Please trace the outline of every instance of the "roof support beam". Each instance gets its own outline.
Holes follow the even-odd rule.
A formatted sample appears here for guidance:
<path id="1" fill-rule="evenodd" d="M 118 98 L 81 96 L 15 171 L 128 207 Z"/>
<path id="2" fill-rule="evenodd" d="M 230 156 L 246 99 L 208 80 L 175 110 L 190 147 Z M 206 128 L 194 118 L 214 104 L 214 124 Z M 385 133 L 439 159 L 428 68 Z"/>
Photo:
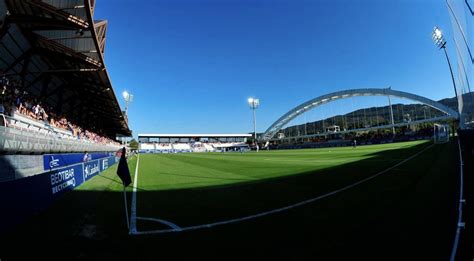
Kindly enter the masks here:
<path id="1" fill-rule="evenodd" d="M 59 41 L 63 40 L 67 40 L 84 39 L 92 39 L 92 37 L 84 36 L 75 36 L 71 37 L 63 37 L 49 38 L 46 39 L 50 40 Z"/>
<path id="2" fill-rule="evenodd" d="M 84 27 L 66 20 L 65 21 L 42 17 L 37 16 L 33 16 L 21 14 L 15 14 L 9 16 L 9 22 L 12 23 L 31 28 L 33 30 L 75 30 L 84 29 Z"/>
<path id="3" fill-rule="evenodd" d="M 85 72 L 83 73 L 90 72 L 95 72 L 103 70 L 101 69 L 95 69 L 83 68 L 79 68 L 77 69 L 51 69 L 43 71 L 31 72 L 28 73 L 33 74 L 41 74 L 45 73 L 46 74 L 65 73 L 70 73 Z"/>
<path id="4" fill-rule="evenodd" d="M 63 8 L 57 9 L 61 11 L 69 10 L 82 9 L 86 6 L 82 5 L 78 5 L 74 6 L 65 8 Z"/>
<path id="5" fill-rule="evenodd" d="M 23 60 L 22 69 L 20 73 L 21 82 L 24 89 L 25 84 L 25 80 L 28 69 L 28 67 L 30 63 L 31 58 L 31 54 L 30 54 Z"/>
<path id="6" fill-rule="evenodd" d="M 62 18 L 67 21 L 69 21 L 74 24 L 76 24 L 81 27 L 85 29 L 89 27 L 89 22 L 85 21 L 78 17 L 74 16 L 69 13 L 56 8 L 56 7 L 50 5 L 41 1 L 37 0 L 28 0 L 30 1 L 25 0 L 28 2 L 32 5 L 33 5 L 41 9 L 54 15 Z"/>
<path id="7" fill-rule="evenodd" d="M 31 48 L 27 51 L 22 53 L 19 57 L 15 59 L 13 63 L 11 63 L 8 67 L 4 69 L 4 72 L 8 72 L 9 71 L 21 62 L 27 59 L 32 58 L 30 57 L 34 54 L 34 50 L 35 49 Z"/>
<path id="8" fill-rule="evenodd" d="M 9 13 L 5 22 L 0 28 L 1 38 L 5 40 L 6 34 L 11 33 L 20 45 L 11 43 L 6 48 L 5 41 L 0 41 L 0 68 L 10 68 L 9 74 L 19 79 L 23 77 L 23 87 L 33 95 L 40 97 L 47 104 L 61 112 L 71 119 L 76 119 L 78 124 L 82 124 L 91 128 L 96 127 L 112 134 L 113 129 L 115 133 L 129 134 L 130 130 L 123 118 L 119 103 L 113 89 L 103 61 L 103 53 L 106 40 L 107 20 L 94 22 L 92 15 L 95 0 L 70 0 L 59 1 L 31 0 L 4 0 Z M 91 49 L 75 47 L 77 42 L 86 40 Z M 68 31 L 63 34 L 56 34 L 60 30 Z M 41 33 L 36 30 L 43 30 L 51 32 Z M 57 2 L 62 2 L 60 7 L 55 6 Z M 31 52 L 30 58 L 25 52 Z"/>
<path id="9" fill-rule="evenodd" d="M 54 41 L 48 39 L 44 37 L 37 35 L 36 35 L 38 39 L 38 48 L 48 51 L 57 55 L 61 55 L 64 57 L 69 59 L 74 58 L 79 61 L 86 64 L 94 66 L 97 68 L 99 68 L 103 67 L 101 63 L 90 57 L 80 53 L 78 53 L 72 49 L 69 48 Z"/>
<path id="10" fill-rule="evenodd" d="M 35 84 L 42 79 L 45 75 L 46 74 L 41 74 L 37 76 L 34 80 L 29 83 L 28 84 L 28 85 L 23 86 L 23 90 L 26 90 L 33 86 Z"/>

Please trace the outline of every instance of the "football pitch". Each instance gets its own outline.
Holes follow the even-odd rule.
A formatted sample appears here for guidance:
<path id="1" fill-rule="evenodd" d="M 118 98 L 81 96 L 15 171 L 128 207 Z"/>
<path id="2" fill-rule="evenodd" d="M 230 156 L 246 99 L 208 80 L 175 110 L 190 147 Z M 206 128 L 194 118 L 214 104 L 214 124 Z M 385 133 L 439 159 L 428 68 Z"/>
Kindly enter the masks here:
<path id="1" fill-rule="evenodd" d="M 456 197 L 458 189 L 458 154 L 454 143 L 435 145 L 427 141 L 410 142 L 353 147 L 268 151 L 238 153 L 143 154 L 128 160 L 133 183 L 127 188 L 128 206 L 131 217 L 132 235 L 129 235 L 125 219 L 122 187 L 114 166 L 66 195 L 52 206 L 12 233 L 4 245 L 26 243 L 34 247 L 44 244 L 53 244 L 58 254 L 69 253 L 72 259 L 108 258 L 121 259 L 191 258 L 196 259 L 212 258 L 229 259 L 239 258 L 310 259 L 317 257 L 327 260 L 344 258 L 407 259 L 416 258 L 442 260 L 449 258 L 456 225 Z M 5 251 L 7 257 L 16 257 L 22 253 Z"/>

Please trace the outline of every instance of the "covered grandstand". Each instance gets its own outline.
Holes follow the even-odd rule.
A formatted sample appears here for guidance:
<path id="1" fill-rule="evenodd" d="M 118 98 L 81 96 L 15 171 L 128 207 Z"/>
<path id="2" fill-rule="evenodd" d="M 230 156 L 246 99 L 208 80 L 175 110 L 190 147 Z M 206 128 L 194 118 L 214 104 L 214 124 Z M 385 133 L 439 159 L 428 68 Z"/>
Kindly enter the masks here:
<path id="1" fill-rule="evenodd" d="M 2 81 L 2 93 L 0 111 L 0 150 L 5 153 L 26 153 L 100 151 L 114 151 L 121 145 L 114 141 L 117 136 L 131 136 L 126 116 L 121 110 L 104 63 L 104 59 L 107 25 L 107 20 L 93 20 L 95 1 L 81 0 L 45 0 L 41 1 L 25 0 L 0 0 L 0 77 Z"/>
<path id="2" fill-rule="evenodd" d="M 247 144 L 247 139 L 253 136 L 250 134 L 139 134 L 138 136 L 140 147 L 140 152 L 145 153 L 167 153 L 190 152 L 204 152 L 227 151 L 241 151 L 250 147 Z"/>
<path id="3" fill-rule="evenodd" d="M 93 20 L 95 0 L 0 0 L 0 170 L 0 196 L 15 199 L 1 205 L 6 214 L 0 220 L 0 233 L 12 228 L 33 214 L 37 213 L 59 198 L 63 194 L 73 189 L 112 166 L 118 159 L 116 152 L 122 146 L 115 138 L 131 135 L 126 116 L 121 109 L 105 66 L 104 59 L 107 25 L 105 20 Z"/>

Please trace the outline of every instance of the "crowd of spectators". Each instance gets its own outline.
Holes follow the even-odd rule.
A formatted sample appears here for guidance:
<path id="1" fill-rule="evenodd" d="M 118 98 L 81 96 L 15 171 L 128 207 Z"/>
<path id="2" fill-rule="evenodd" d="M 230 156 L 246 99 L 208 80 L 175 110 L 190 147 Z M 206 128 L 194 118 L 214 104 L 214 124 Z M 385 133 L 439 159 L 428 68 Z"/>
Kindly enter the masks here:
<path id="1" fill-rule="evenodd" d="M 21 91 L 20 85 L 16 82 L 9 79 L 5 76 L 0 75 L 0 113 L 9 116 L 14 116 L 14 114 L 19 114 L 35 120 L 43 122 L 54 128 L 70 131 L 72 136 L 82 140 L 88 140 L 95 143 L 120 145 L 120 143 L 91 131 L 82 128 L 67 119 L 65 115 L 56 114 L 52 108 L 43 103 L 38 99 L 25 91 Z M 5 122 L 6 126 L 9 122 Z"/>

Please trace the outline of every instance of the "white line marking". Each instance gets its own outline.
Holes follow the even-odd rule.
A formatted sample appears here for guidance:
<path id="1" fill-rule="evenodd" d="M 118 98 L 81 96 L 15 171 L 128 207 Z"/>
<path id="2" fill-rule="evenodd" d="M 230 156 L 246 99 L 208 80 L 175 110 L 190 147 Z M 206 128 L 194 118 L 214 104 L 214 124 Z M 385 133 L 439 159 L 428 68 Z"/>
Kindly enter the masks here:
<path id="1" fill-rule="evenodd" d="M 152 218 L 140 217 L 136 217 L 137 220 L 144 220 L 158 222 L 166 225 L 172 228 L 173 229 L 177 230 L 181 230 L 181 228 L 177 225 L 171 222 L 165 220 Z"/>
<path id="2" fill-rule="evenodd" d="M 134 180 L 132 198 L 131 215 L 131 219 L 130 234 L 133 234 L 137 232 L 136 223 L 136 218 L 137 220 L 136 213 L 136 208 L 137 188 L 138 176 L 139 158 L 139 154 L 137 154 L 137 160 L 135 173 Z"/>
<path id="3" fill-rule="evenodd" d="M 248 216 L 213 223 L 190 226 L 177 229 L 149 230 L 151 231 L 138 231 L 136 230 L 130 234 L 134 235 L 159 234 L 166 233 L 188 231 L 200 229 L 207 228 L 239 222 L 253 219 L 285 211 L 317 201 L 336 194 L 349 189 L 366 182 L 388 172 L 393 169 L 416 157 L 425 151 L 429 149 L 434 146 L 433 144 L 400 162 L 384 170 L 364 179 L 342 188 L 317 197 L 302 201 L 295 204 L 280 208 Z"/>
<path id="4" fill-rule="evenodd" d="M 458 219 L 456 233 L 455 238 L 453 243 L 453 247 L 451 252 L 450 261 L 454 261 L 456 259 L 456 255 L 460 238 L 461 230 L 463 228 L 462 224 L 463 210 L 463 199 L 464 201 L 463 194 L 463 165 L 464 165 L 462 156 L 460 140 L 460 138 L 458 135 L 458 146 L 460 161 L 460 175 L 459 177 L 460 181 L 459 196 L 458 215 Z"/>

